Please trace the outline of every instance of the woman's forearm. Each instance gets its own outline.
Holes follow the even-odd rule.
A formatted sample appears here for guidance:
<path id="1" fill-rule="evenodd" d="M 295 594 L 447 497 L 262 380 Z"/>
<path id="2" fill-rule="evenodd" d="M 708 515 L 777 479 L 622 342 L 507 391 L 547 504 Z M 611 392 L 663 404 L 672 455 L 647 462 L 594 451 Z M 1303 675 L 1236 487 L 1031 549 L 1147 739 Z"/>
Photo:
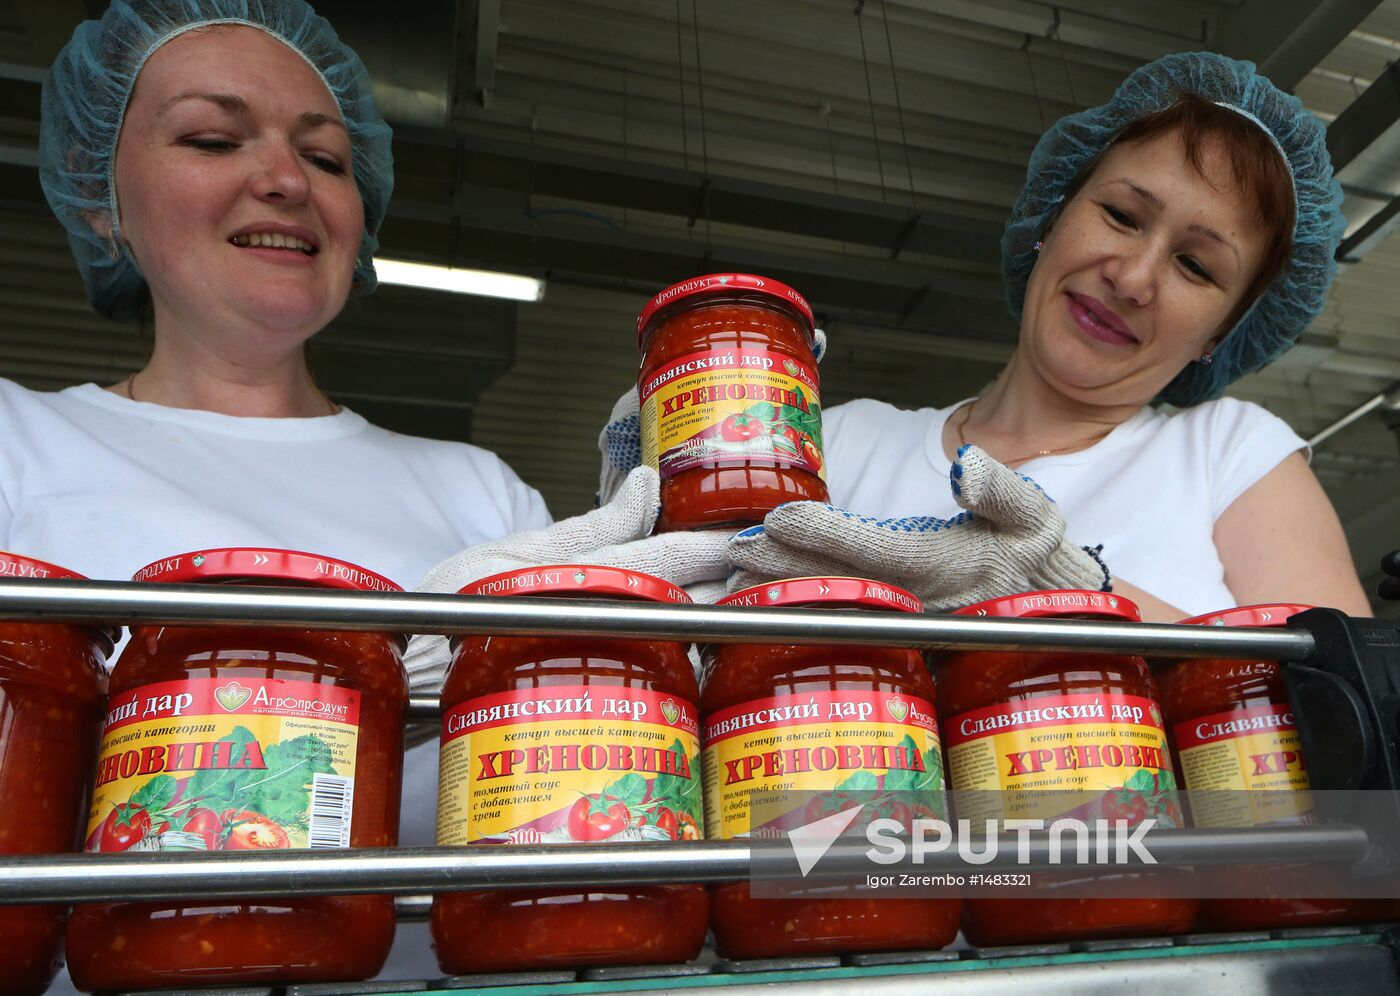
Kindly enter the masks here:
<path id="1" fill-rule="evenodd" d="M 1116 575 L 1112 582 L 1113 593 L 1124 596 L 1136 603 L 1140 609 L 1143 621 L 1158 623 L 1178 622 L 1190 614 L 1150 594 Z"/>

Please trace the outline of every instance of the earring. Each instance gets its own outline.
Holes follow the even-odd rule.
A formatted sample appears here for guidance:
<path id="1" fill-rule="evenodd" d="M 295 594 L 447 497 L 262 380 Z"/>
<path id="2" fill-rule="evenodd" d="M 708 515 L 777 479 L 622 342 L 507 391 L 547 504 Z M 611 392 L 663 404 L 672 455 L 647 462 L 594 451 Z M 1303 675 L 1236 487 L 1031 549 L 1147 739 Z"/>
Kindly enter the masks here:
<path id="1" fill-rule="evenodd" d="M 1036 240 L 1031 247 L 1033 252 L 1038 253 L 1042 250 L 1044 242 L 1040 240 Z"/>
<path id="2" fill-rule="evenodd" d="M 1198 358 L 1197 362 L 1203 366 L 1209 366 L 1213 361 L 1213 357 L 1212 353 L 1208 352 Z"/>

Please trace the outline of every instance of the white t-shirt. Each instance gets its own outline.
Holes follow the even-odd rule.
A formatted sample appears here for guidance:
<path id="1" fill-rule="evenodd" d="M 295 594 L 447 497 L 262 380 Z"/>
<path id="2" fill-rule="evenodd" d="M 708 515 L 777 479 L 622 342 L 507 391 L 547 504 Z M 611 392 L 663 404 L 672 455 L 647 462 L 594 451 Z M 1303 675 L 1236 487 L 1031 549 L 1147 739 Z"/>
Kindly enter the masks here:
<path id="1" fill-rule="evenodd" d="M 303 550 L 355 563 L 411 589 L 441 560 L 467 547 L 550 523 L 543 499 L 494 454 L 472 445 L 400 435 L 374 426 L 347 408 L 332 416 L 309 418 L 238 417 L 132 401 L 90 384 L 42 394 L 0 378 L 0 549 L 51 562 L 96 579 L 127 580 L 137 569 L 166 555 L 226 546 L 259 546 Z M 406 754 L 400 842 L 408 846 L 433 844 L 438 744 L 432 740 Z M 385 976 L 422 979 L 437 974 L 424 924 L 401 925 Z M 73 993 L 65 972 L 50 993 Z"/>
<path id="2" fill-rule="evenodd" d="M 219 546 L 264 546 L 304 550 L 353 562 L 411 589 L 433 565 L 463 548 L 550 522 L 543 499 L 494 454 L 471 445 L 400 435 L 374 426 L 347 408 L 332 416 L 309 418 L 238 417 L 132 401 L 90 384 L 43 394 L 0 379 L 0 548 L 55 563 L 96 579 L 127 579 L 144 565 L 166 555 Z"/>
<path id="3" fill-rule="evenodd" d="M 1191 615 L 1237 605 L 1224 580 L 1224 569 L 1213 541 L 1214 524 L 1231 503 L 1304 443 L 1283 421 L 1254 404 L 1228 398 L 1204 403 L 1169 417 L 1146 406 L 1092 447 L 1076 453 L 1036 458 L 1017 466 L 1057 501 L 1072 542 L 1090 547 L 1103 544 L 1102 556 L 1112 573 Z M 823 412 L 825 452 L 833 504 L 875 517 L 951 516 L 960 511 L 949 488 L 950 462 L 941 448 L 946 419 L 965 402 L 943 409 L 902 410 L 875 400 L 859 400 Z"/>

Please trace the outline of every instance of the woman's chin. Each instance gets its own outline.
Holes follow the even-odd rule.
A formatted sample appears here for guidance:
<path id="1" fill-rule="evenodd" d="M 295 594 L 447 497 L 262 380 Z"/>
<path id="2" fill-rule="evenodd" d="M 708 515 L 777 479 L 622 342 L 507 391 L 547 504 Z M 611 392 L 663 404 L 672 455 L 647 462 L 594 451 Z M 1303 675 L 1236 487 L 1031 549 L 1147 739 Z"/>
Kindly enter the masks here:
<path id="1" fill-rule="evenodd" d="M 298 335 L 303 339 L 310 337 L 331 321 L 344 305 L 343 297 L 332 309 L 325 295 L 298 290 L 277 292 L 265 287 L 260 293 L 244 297 L 235 303 L 235 310 L 251 323 L 276 333 Z"/>

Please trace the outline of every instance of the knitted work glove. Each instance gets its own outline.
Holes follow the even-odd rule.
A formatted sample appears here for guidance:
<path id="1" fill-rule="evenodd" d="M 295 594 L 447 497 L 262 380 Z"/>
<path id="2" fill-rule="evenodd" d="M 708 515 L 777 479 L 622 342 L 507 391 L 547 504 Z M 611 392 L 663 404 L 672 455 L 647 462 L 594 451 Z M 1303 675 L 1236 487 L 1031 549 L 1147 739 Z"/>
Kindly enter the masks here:
<path id="1" fill-rule="evenodd" d="M 601 505 L 610 502 L 631 470 L 642 462 L 639 396 L 635 384 L 619 398 L 599 436 L 598 447 L 602 456 L 597 502 Z M 814 357 L 819 363 L 824 355 L 827 343 L 824 331 L 815 329 Z"/>
<path id="2" fill-rule="evenodd" d="M 923 517 L 876 520 L 813 501 L 783 504 L 768 514 L 763 525 L 740 532 L 729 545 L 728 558 L 739 570 L 729 580 L 730 591 L 775 579 L 809 576 L 860 576 L 897 584 L 919 596 L 929 610 L 940 611 L 1023 591 L 1062 588 L 1110 590 L 1110 576 L 1097 551 L 1079 547 L 1065 539 L 1065 523 L 1054 502 L 1034 481 L 996 462 L 975 446 L 962 447 L 950 470 L 950 483 L 955 499 L 966 511 L 950 519 Z"/>
<path id="3" fill-rule="evenodd" d="M 724 531 L 672 532 L 650 537 L 659 509 L 659 478 L 654 470 L 640 465 L 629 474 L 613 501 L 598 509 L 538 530 L 522 532 L 464 550 L 430 570 L 415 590 L 422 592 L 457 592 L 471 582 L 506 571 L 543 565 L 578 564 L 618 567 L 654 575 L 686 588 L 695 601 L 712 602 L 722 595 L 729 568 L 723 554 L 732 534 Z M 411 639 L 404 659 L 412 692 L 416 694 L 438 694 L 451 657 L 446 637 L 419 635 Z"/>

